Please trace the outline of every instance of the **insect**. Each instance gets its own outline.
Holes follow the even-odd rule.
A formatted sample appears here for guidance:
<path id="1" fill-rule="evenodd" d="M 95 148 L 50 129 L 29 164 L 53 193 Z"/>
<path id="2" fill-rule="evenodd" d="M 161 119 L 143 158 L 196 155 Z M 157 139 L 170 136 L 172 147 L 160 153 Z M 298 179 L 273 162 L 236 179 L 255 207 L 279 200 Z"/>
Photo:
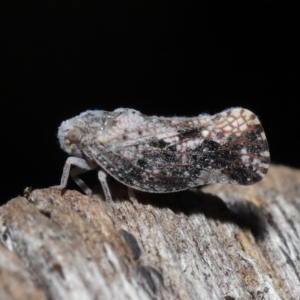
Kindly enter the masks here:
<path id="1" fill-rule="evenodd" d="M 59 128 L 58 135 L 61 148 L 71 155 L 67 160 L 64 167 L 60 185 L 54 187 L 60 189 L 66 188 L 69 174 L 87 195 L 92 192 L 77 175 L 98 168 L 98 177 L 103 189 L 106 200 L 112 203 L 112 199 L 106 179 L 107 173 L 129 187 L 129 195 L 134 201 L 134 194 L 132 189 L 154 193 L 162 193 L 175 192 L 211 183 L 228 183 L 246 185 L 254 184 L 262 179 L 268 171 L 270 161 L 269 148 L 263 128 L 255 114 L 244 108 L 232 108 L 211 116 L 204 114 L 194 117 L 175 117 L 171 118 L 154 116 L 147 116 L 133 109 L 120 108 L 110 112 L 98 110 L 84 112 L 73 118 L 63 122 Z M 76 167 L 71 170 L 71 165 Z"/>

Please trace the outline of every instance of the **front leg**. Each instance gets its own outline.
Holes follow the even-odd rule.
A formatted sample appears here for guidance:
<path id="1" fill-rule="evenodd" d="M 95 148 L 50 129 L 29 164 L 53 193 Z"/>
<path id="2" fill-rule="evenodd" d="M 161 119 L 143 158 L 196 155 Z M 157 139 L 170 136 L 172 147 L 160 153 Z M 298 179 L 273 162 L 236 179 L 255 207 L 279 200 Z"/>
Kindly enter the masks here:
<path id="1" fill-rule="evenodd" d="M 71 172 L 71 176 L 73 179 L 86 194 L 91 194 L 92 192 L 87 186 L 78 176 L 80 174 L 87 172 L 87 171 L 95 169 L 95 167 L 89 165 L 86 160 L 80 158 L 74 157 L 69 157 L 66 162 L 64 167 L 60 185 L 54 186 L 51 188 L 59 189 L 63 189 L 66 187 L 68 179 Z M 70 172 L 71 165 L 76 166 L 76 168 L 75 168 Z"/>

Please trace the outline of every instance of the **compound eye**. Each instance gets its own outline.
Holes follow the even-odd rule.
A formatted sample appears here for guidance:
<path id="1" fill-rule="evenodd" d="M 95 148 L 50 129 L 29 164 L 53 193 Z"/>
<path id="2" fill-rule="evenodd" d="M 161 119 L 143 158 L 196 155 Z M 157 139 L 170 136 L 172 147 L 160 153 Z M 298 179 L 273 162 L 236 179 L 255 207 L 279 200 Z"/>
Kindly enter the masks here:
<path id="1" fill-rule="evenodd" d="M 78 144 L 80 142 L 81 138 L 81 131 L 79 129 L 75 128 L 76 129 L 71 129 L 67 132 L 65 137 L 69 142 L 71 144 Z"/>

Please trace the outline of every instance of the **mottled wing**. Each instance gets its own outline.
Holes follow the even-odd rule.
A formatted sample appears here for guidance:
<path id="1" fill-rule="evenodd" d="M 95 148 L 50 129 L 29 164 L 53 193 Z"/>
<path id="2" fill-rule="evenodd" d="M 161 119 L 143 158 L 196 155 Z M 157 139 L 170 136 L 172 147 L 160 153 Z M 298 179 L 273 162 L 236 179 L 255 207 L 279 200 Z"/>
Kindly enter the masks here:
<path id="1" fill-rule="evenodd" d="M 95 160 L 116 179 L 133 188 L 149 192 L 174 192 L 209 183 L 231 183 L 245 185 L 252 184 L 261 180 L 267 172 L 270 162 L 268 145 L 265 134 L 259 121 L 253 113 L 245 109 L 237 108 L 228 110 L 213 116 L 204 115 L 193 118 L 165 118 L 145 116 L 134 110 L 122 110 L 118 116 L 95 142 L 93 154 Z"/>

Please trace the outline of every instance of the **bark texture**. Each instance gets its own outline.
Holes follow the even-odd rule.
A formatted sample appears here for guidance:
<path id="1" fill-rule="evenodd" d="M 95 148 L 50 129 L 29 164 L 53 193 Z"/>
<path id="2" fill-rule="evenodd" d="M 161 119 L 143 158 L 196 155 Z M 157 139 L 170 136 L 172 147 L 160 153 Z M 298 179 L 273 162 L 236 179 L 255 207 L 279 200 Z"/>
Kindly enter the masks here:
<path id="1" fill-rule="evenodd" d="M 226 300 L 251 299 L 300 299 L 300 171 L 281 166 L 272 166 L 264 180 L 254 186 L 210 185 L 197 190 L 171 194 L 151 194 L 136 192 L 139 208 L 134 207 L 128 199 L 126 187 L 116 182 L 109 185 L 116 203 L 113 209 L 104 200 L 99 188 L 90 198 L 76 191 L 61 192 L 53 189 L 34 190 L 25 197 L 16 197 L 0 208 L 0 288 L 0 299 L 87 299 L 222 299 Z"/>

